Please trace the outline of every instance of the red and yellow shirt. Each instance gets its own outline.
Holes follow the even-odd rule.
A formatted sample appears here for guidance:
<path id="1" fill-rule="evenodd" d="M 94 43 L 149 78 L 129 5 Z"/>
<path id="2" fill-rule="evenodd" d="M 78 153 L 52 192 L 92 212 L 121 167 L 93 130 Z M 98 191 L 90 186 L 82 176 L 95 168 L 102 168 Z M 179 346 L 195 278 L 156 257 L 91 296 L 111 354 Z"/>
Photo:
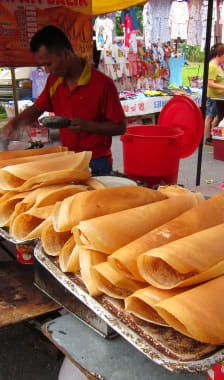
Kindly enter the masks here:
<path id="1" fill-rule="evenodd" d="M 111 78 L 108 77 L 97 69 L 93 68 L 87 61 L 77 85 L 74 89 L 70 90 L 65 82 L 63 77 L 49 75 L 45 88 L 35 102 L 36 106 L 43 111 L 54 112 L 55 115 L 70 118 L 76 117 L 93 121 L 111 121 L 115 123 L 121 122 L 125 117 L 116 88 Z M 92 158 L 95 158 L 112 155 L 110 149 L 112 141 L 112 137 L 88 132 L 76 133 L 66 128 L 60 128 L 60 134 L 61 142 L 71 150 L 78 152 L 86 150 L 92 151 Z"/>

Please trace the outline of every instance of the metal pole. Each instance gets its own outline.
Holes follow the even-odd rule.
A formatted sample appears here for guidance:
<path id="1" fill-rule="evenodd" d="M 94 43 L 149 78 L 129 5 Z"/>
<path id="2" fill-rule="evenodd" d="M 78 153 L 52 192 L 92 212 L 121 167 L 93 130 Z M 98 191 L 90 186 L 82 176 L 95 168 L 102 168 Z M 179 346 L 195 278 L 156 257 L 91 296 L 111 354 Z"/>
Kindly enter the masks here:
<path id="1" fill-rule="evenodd" d="M 204 67 L 203 82 L 202 101 L 201 108 L 202 112 L 203 120 L 205 120 L 206 112 L 206 106 L 207 90 L 208 74 L 209 62 L 210 46 L 211 34 L 212 22 L 213 4 L 213 0 L 208 0 L 207 24 L 206 34 L 205 51 Z M 202 156 L 203 144 L 203 138 L 202 138 L 198 151 L 197 173 L 196 180 L 196 186 L 200 185 L 201 169 Z"/>
<path id="2" fill-rule="evenodd" d="M 12 66 L 10 69 L 11 69 L 11 75 L 13 91 L 14 105 L 15 112 L 15 116 L 19 115 L 18 114 L 18 99 L 17 94 L 16 83 L 15 70 Z"/>

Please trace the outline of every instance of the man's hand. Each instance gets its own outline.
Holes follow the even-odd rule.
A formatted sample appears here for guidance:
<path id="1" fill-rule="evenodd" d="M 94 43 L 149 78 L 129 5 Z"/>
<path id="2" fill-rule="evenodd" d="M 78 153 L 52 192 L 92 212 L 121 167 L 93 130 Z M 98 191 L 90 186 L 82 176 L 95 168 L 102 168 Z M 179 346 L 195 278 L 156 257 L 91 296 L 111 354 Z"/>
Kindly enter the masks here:
<path id="1" fill-rule="evenodd" d="M 90 130 L 88 130 L 88 121 L 84 120 L 80 118 L 71 118 L 71 122 L 69 128 L 70 129 L 74 132 L 77 133 L 86 132 L 90 132 Z"/>
<path id="2" fill-rule="evenodd" d="M 3 136 L 7 139 L 9 140 L 13 140 L 16 139 L 17 134 L 17 130 L 15 129 L 13 125 L 13 121 L 11 120 L 6 124 L 5 124 L 1 130 L 1 136 Z"/>

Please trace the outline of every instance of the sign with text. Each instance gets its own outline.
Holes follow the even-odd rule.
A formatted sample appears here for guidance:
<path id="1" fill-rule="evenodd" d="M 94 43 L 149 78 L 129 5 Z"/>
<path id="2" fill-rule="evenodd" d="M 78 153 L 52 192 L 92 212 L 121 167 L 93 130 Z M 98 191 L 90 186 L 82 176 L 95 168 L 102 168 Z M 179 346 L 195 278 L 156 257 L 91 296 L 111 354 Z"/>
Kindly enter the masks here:
<path id="1" fill-rule="evenodd" d="M 121 103 L 122 106 L 126 116 L 127 117 L 139 116 L 148 114 L 159 113 L 166 104 L 172 97 L 170 96 L 156 96 L 154 97 L 148 97 L 144 99 L 136 99 L 122 100 Z M 192 95 L 191 97 L 200 107 L 201 103 L 201 96 L 199 95 Z"/>
<path id="2" fill-rule="evenodd" d="M 9 66 L 13 67 L 28 66 L 35 66 L 37 63 L 33 55 L 29 50 L 29 43 L 32 37 L 38 30 L 47 25 L 54 25 L 61 29 L 66 35 L 70 41 L 77 55 L 90 59 L 92 58 L 92 19 L 90 15 L 91 11 L 91 0 L 0 0 L 0 37 L 1 41 L 0 48 L 0 67 Z"/>

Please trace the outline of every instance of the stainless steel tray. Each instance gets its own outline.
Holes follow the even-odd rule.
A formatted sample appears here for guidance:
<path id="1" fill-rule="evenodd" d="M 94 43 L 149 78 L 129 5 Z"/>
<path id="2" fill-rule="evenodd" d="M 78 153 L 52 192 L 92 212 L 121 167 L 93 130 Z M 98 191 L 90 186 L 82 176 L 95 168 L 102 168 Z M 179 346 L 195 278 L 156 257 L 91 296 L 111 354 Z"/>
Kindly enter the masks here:
<path id="1" fill-rule="evenodd" d="M 138 350 L 156 363 L 173 372 L 186 373 L 201 373 L 205 372 L 216 364 L 224 360 L 224 347 L 214 347 L 212 352 L 210 345 L 202 344 L 183 335 L 170 328 L 162 327 L 143 322 L 135 318 L 124 312 L 121 302 L 104 295 L 93 298 L 87 292 L 83 286 L 79 276 L 72 274 L 64 274 L 57 265 L 55 258 L 50 257 L 45 254 L 40 241 L 34 249 L 34 259 L 47 270 L 52 276 L 57 281 L 70 293 L 72 298 L 76 297 L 113 329 L 122 336 Z M 180 344 L 182 348 L 182 352 L 178 354 L 178 352 L 173 352 L 172 344 Z M 187 355 L 183 352 L 190 343 L 193 351 Z M 55 294 L 51 294 L 51 289 L 47 289 L 47 294 L 54 299 Z M 197 360 L 201 352 L 206 356 Z M 169 343 L 172 343 L 170 347 Z"/>
<path id="2" fill-rule="evenodd" d="M 28 243 L 32 241 L 33 242 L 38 239 L 34 238 L 36 239 L 26 240 L 20 241 L 15 239 L 11 236 L 6 228 L 5 229 L 0 227 L 0 236 L 6 240 L 15 244 L 17 244 Z"/>

